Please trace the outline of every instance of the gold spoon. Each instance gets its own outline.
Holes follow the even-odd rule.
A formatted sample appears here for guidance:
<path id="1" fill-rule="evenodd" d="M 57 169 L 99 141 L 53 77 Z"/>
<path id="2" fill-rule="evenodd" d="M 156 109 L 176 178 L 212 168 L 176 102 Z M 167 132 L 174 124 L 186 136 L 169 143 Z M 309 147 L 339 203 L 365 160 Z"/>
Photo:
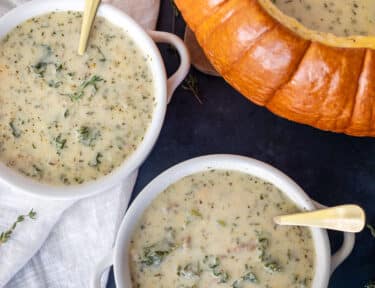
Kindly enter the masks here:
<path id="1" fill-rule="evenodd" d="M 101 1 L 102 0 L 86 0 L 85 2 L 85 6 L 82 24 L 79 44 L 78 53 L 79 55 L 83 55 L 86 50 L 88 40 L 91 29 L 97 12 L 98 7 Z"/>
<path id="2" fill-rule="evenodd" d="M 365 214 L 364 210 L 360 207 L 356 205 L 343 205 L 330 208 L 288 215 L 277 216 L 273 218 L 276 224 L 283 225 L 300 226 L 315 227 L 346 232 L 351 232 L 356 233 L 362 231 L 365 225 Z"/>

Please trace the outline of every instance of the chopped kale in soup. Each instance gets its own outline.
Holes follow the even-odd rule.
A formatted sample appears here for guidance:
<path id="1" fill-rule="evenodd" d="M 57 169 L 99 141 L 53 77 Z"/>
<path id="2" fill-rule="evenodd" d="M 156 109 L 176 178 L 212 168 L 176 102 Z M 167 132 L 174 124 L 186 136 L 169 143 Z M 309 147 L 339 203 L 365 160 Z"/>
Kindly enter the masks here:
<path id="1" fill-rule="evenodd" d="M 122 29 L 113 25 L 100 16 L 96 18 L 86 53 L 81 57 L 77 53 L 82 17 L 81 12 L 57 12 L 35 17 L 19 25 L 0 41 L 0 160 L 8 166 L 39 181 L 57 185 L 79 184 L 106 175 L 121 164 L 140 144 L 151 121 L 153 110 L 155 105 L 153 81 L 150 68 L 150 60 Z"/>
<path id="2" fill-rule="evenodd" d="M 370 35 L 375 36 L 375 0 L 271 0 L 282 12 L 296 19 L 308 28 L 319 31 L 332 33 L 338 36 L 363 35 Z"/>
<path id="3" fill-rule="evenodd" d="M 156 197 L 144 213 L 131 239 L 130 252 L 130 264 L 133 287 L 140 288 L 156 287 L 163 288 L 187 287 L 191 288 L 220 287 L 245 288 L 249 287 L 270 288 L 310 288 L 315 270 L 315 254 L 311 232 L 308 228 L 277 226 L 273 223 L 273 216 L 300 211 L 281 191 L 271 184 L 250 175 L 233 171 L 213 170 L 188 176 L 169 187 Z"/>

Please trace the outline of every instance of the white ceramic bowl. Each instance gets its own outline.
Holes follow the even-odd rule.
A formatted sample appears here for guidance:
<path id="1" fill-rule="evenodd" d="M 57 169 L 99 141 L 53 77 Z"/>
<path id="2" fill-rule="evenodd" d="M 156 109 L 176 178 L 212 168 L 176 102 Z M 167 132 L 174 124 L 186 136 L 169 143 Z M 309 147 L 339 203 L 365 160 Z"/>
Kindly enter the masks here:
<path id="1" fill-rule="evenodd" d="M 97 271 L 91 287 L 100 287 L 98 283 L 103 270 L 113 264 L 116 284 L 118 288 L 131 288 L 128 253 L 131 236 L 144 211 L 158 194 L 162 192 L 169 186 L 184 177 L 202 171 L 213 169 L 221 169 L 236 170 L 256 176 L 273 184 L 284 192 L 300 209 L 313 210 L 322 205 L 311 200 L 301 188 L 292 180 L 287 176 L 278 170 L 262 162 L 250 158 L 231 155 L 211 155 L 192 159 L 179 164 L 169 169 L 157 177 L 144 188 L 134 201 L 128 210 L 122 222 L 113 252 L 99 263 Z M 354 234 L 350 233 L 344 233 L 344 241 L 342 246 L 332 257 L 328 236 L 326 230 L 318 229 L 311 229 L 316 253 L 315 261 L 316 269 L 312 288 L 327 288 L 331 273 L 349 256 L 353 248 L 355 239 Z"/>
<path id="2" fill-rule="evenodd" d="M 176 88 L 183 80 L 189 71 L 190 65 L 190 61 L 188 52 L 182 41 L 174 35 L 169 33 L 153 31 L 146 32 L 131 18 L 121 11 L 109 5 L 103 4 L 99 7 L 98 15 L 102 16 L 115 25 L 121 27 L 127 32 L 143 51 L 147 55 L 151 57 L 151 68 L 154 81 L 155 90 L 156 105 L 150 125 L 141 144 L 137 148 L 132 155 L 127 158 L 121 166 L 116 169 L 109 175 L 102 177 L 97 180 L 78 185 L 66 186 L 55 186 L 39 183 L 12 170 L 0 162 L 0 181 L 4 182 L 19 191 L 39 196 L 57 199 L 64 199 L 81 198 L 105 191 L 118 184 L 140 166 L 150 152 L 158 137 L 164 120 L 167 104 Z M 32 17 L 54 11 L 65 11 L 69 10 L 78 11 L 83 11 L 84 5 L 84 0 L 51 0 L 47 1 L 43 0 L 34 0 L 18 7 L 12 10 L 7 14 L 0 18 L 0 39 L 19 24 Z M 168 80 L 163 61 L 155 42 L 161 42 L 168 43 L 174 46 L 180 55 L 181 63 L 177 71 Z"/>

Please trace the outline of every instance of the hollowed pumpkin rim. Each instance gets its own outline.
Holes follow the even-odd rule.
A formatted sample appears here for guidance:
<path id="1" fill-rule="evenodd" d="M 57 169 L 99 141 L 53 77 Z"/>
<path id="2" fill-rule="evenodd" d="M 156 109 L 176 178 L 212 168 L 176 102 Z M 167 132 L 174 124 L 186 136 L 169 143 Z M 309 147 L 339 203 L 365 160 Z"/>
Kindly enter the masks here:
<path id="1" fill-rule="evenodd" d="M 275 19 L 280 23 L 304 39 L 322 43 L 329 46 L 347 48 L 366 48 L 375 49 L 375 36 L 369 36 L 353 35 L 345 37 L 341 36 L 337 36 L 331 33 L 324 32 L 315 30 L 308 28 L 299 22 L 294 18 L 288 15 L 283 12 L 274 4 L 272 0 L 258 0 L 258 2 L 269 15 Z"/>

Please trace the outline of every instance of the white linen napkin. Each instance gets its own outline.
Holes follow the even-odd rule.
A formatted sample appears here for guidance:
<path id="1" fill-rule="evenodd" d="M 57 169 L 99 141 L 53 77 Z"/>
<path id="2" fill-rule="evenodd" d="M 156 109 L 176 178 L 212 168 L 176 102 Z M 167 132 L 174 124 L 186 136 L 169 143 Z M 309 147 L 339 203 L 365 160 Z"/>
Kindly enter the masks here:
<path id="1" fill-rule="evenodd" d="M 27 219 L 18 226 L 12 235 L 10 240 L 4 244 L 0 245 L 0 287 L 13 288 L 43 288 L 88 287 L 96 264 L 111 251 L 118 228 L 127 206 L 138 174 L 134 172 L 122 185 L 99 195 L 79 201 L 52 201 L 19 194 L 3 184 L 0 184 L 0 233 L 7 230 L 20 214 L 27 214 L 32 208 L 37 214 L 37 220 L 31 220 Z M 108 0 L 102 2 L 108 2 L 128 13 L 146 29 L 155 29 L 161 0 Z M 0 16 L 18 5 L 28 0 L 0 0 Z"/>

